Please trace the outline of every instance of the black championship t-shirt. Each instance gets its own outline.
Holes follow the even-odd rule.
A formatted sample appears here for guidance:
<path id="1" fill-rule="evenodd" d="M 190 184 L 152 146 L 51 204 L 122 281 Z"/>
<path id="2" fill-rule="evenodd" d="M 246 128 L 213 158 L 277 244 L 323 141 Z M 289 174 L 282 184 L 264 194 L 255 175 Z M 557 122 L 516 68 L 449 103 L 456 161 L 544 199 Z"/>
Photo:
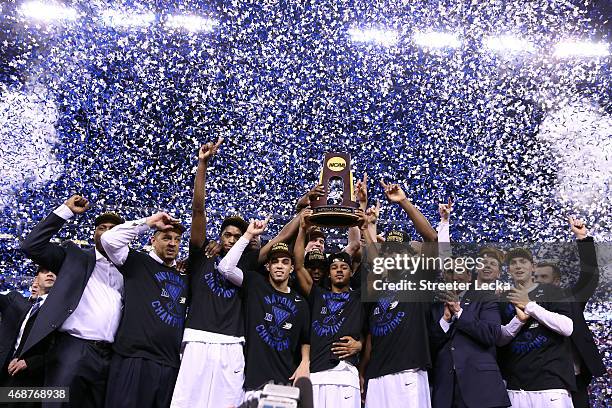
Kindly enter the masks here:
<path id="1" fill-rule="evenodd" d="M 508 383 L 507 388 L 513 390 L 519 390 L 534 391 L 550 389 L 575 389 L 575 379 L 569 337 L 565 337 L 549 329 L 531 317 L 511 342 L 500 349 L 499 358 L 500 367 L 504 377 Z M 551 285 L 540 284 L 529 293 L 529 298 L 548 310 L 571 318 L 569 303 L 555 302 L 555 300 L 564 298 L 561 289 Z M 505 302 L 500 305 L 503 325 L 507 324 L 516 315 L 514 304 Z"/>
<path id="2" fill-rule="evenodd" d="M 246 293 L 246 322 L 247 326 L 245 390 L 253 390 L 272 380 L 276 383 L 286 384 L 301 360 L 301 344 L 309 344 L 309 330 L 310 316 L 306 299 L 293 290 L 289 293 L 283 293 L 274 289 L 266 277 L 256 272 L 245 273 L 243 285 Z"/>
<path id="3" fill-rule="evenodd" d="M 318 372 L 330 369 L 336 366 L 340 361 L 331 351 L 332 343 L 339 342 L 341 337 L 350 336 L 356 340 L 360 340 L 365 316 L 360 291 L 350 291 L 339 293 L 334 293 L 328 290 L 313 285 L 308 298 L 312 313 L 312 322 L 310 328 L 311 341 L 310 362 L 310 372 Z M 359 358 L 358 354 L 345 360 L 356 366 Z"/>
<path id="4" fill-rule="evenodd" d="M 428 333 L 428 317 L 430 312 L 431 304 L 422 302 L 400 303 L 396 292 L 387 292 L 379 298 L 378 302 L 369 304 L 368 325 L 372 344 L 370 360 L 366 372 L 367 379 L 376 378 L 382 376 L 399 372 L 410 369 L 427 369 L 431 367 Z"/>
<path id="5" fill-rule="evenodd" d="M 146 253 L 131 250 L 124 264 L 117 269 L 124 275 L 124 307 L 122 317 L 113 347 L 114 351 L 125 357 L 138 357 L 154 361 L 164 365 L 178 368 L 180 364 L 179 356 L 185 321 L 186 298 L 188 291 L 187 275 L 179 273 L 176 269 L 159 263 Z"/>
<path id="6" fill-rule="evenodd" d="M 229 281 L 217 270 L 221 257 L 209 258 L 205 256 L 203 249 L 192 245 L 190 247 L 188 267 L 187 273 L 190 281 L 190 293 L 189 308 L 186 326 L 188 328 L 238 337 L 244 336 L 244 317 L 242 305 L 242 289 Z M 248 273 L 243 268 L 243 274 Z M 237 267 L 241 268 L 241 261 Z"/>
<path id="7" fill-rule="evenodd" d="M 430 291 L 419 290 L 414 292 L 410 302 L 400 302 L 400 293 L 393 291 L 381 291 L 377 296 L 377 301 L 367 305 L 367 324 L 371 339 L 371 355 L 366 371 L 366 380 L 411 369 L 428 370 L 431 366 L 431 360 L 429 342 L 429 328 L 433 295 Z M 402 274 L 398 277 L 417 282 L 430 276 L 435 276 L 435 272 L 420 269 L 414 274 Z M 362 280 L 366 280 L 371 271 L 364 269 L 362 273 Z"/>

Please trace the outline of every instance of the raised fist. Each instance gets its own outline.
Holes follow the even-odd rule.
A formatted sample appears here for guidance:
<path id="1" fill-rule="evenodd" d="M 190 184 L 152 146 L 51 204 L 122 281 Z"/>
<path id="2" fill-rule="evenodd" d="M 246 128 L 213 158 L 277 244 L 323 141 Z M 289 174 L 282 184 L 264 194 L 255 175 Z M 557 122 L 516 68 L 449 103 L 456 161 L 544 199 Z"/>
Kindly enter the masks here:
<path id="1" fill-rule="evenodd" d="M 586 237 L 588 233 L 586 226 L 582 220 L 570 216 L 569 219 L 569 223 L 572 231 L 575 235 L 577 239 L 582 239 Z"/>
<path id="2" fill-rule="evenodd" d="M 90 207 L 88 200 L 83 197 L 79 195 L 74 195 L 67 200 L 63 203 L 75 214 L 81 214 L 88 210 Z"/>
<path id="3" fill-rule="evenodd" d="M 220 145 L 223 141 L 223 138 L 219 138 L 216 143 L 209 142 L 201 146 L 198 153 L 198 159 L 204 162 L 208 162 L 211 157 L 216 153 Z"/>

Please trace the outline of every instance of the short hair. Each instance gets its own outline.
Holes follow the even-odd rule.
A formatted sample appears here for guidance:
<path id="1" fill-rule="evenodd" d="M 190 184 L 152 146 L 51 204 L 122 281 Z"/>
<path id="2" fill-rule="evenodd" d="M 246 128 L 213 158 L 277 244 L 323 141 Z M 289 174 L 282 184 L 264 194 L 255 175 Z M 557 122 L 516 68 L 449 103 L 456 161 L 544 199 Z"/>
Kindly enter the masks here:
<path id="1" fill-rule="evenodd" d="M 533 256 L 530 250 L 526 248 L 513 248 L 508 251 L 506 255 L 506 264 L 510 264 L 511 260 L 515 258 L 523 258 L 528 259 L 532 264 L 533 262 Z"/>
<path id="2" fill-rule="evenodd" d="M 94 223 L 95 227 L 97 227 L 102 224 L 105 223 L 111 223 L 115 225 L 119 225 L 124 223 L 125 221 L 123 218 L 116 213 L 112 212 L 106 212 L 99 215 L 95 218 Z"/>
<path id="3" fill-rule="evenodd" d="M 222 223 L 220 230 L 220 234 L 221 232 L 222 234 L 226 227 L 231 226 L 238 228 L 241 232 L 243 234 L 245 233 L 249 225 L 244 219 L 238 216 L 228 216 L 230 217 L 226 217 Z"/>
<path id="4" fill-rule="evenodd" d="M 549 261 L 541 261 L 543 262 L 538 262 L 536 266 L 538 268 L 544 267 L 548 267 L 552 268 L 553 276 L 556 278 L 560 279 L 561 277 L 561 271 L 559 267 L 556 263 Z"/>
<path id="5" fill-rule="evenodd" d="M 352 271 L 352 261 L 350 255 L 346 252 L 342 251 L 333 254 L 329 256 L 328 261 L 328 265 L 331 267 L 332 264 L 336 262 L 343 262 L 347 264 Z"/>
<path id="6" fill-rule="evenodd" d="M 478 254 L 482 257 L 487 256 L 493 258 L 497 260 L 500 266 L 504 263 L 504 253 L 500 250 L 496 248 L 492 247 L 485 247 L 480 250 Z"/>

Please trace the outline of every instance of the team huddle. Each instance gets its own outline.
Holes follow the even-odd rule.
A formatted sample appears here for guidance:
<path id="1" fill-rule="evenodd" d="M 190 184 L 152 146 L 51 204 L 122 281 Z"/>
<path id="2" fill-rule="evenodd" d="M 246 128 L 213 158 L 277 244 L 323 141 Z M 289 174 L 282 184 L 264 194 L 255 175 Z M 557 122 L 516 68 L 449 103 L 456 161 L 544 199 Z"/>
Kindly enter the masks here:
<path id="1" fill-rule="evenodd" d="M 405 232 L 394 230 L 382 237 L 377 229 L 381 205 L 368 206 L 367 176 L 355 184 L 359 224 L 348 229 L 348 245 L 338 252 L 326 253 L 325 232 L 312 224 L 309 201 L 325 194 L 323 186 L 316 186 L 298 201 L 294 218 L 264 245 L 260 240 L 271 219 L 246 221 L 236 215 L 224 218 L 217 241 L 207 238 L 206 185 L 208 165 L 223 139 L 200 147 L 194 184 L 188 258 L 179 261 L 179 250 L 186 227 L 164 211 L 139 220 L 126 221 L 114 213 L 104 213 L 95 218 L 94 247 L 86 250 L 69 241 L 57 245 L 51 240 L 68 220 L 90 209 L 88 200 L 75 194 L 37 225 L 22 242 L 23 252 L 39 265 L 30 300 L 14 293 L 0 296 L 2 339 L 0 354 L 2 361 L 1 385 L 9 387 L 68 387 L 71 407 L 237 407 L 260 394 L 265 383 L 290 384 L 305 376 L 312 382 L 314 407 L 503 407 L 588 407 L 587 387 L 593 376 L 604 375 L 605 369 L 583 315 L 585 304 L 596 288 L 599 274 L 593 240 L 580 220 L 569 218 L 580 258 L 580 280 L 573 288 L 561 288 L 558 266 L 536 261 L 529 249 L 517 248 L 504 253 L 489 246 L 479 251 L 483 261 L 471 274 L 450 268 L 438 271 L 445 282 L 476 282 L 481 286 L 496 285 L 506 264 L 513 288 L 502 292 L 479 290 L 448 291 L 438 298 L 404 303 L 396 290 L 381 291 L 375 302 L 362 302 L 362 286 L 372 281 L 364 251 L 381 242 L 405 243 L 415 257 L 449 242 L 449 221 L 453 203 L 439 205 L 441 220 L 436 230 L 396 184 L 380 183 L 390 204 L 400 206 L 424 242 L 410 242 Z M 131 242 L 146 234 L 152 235 L 148 253 L 130 248 Z"/>

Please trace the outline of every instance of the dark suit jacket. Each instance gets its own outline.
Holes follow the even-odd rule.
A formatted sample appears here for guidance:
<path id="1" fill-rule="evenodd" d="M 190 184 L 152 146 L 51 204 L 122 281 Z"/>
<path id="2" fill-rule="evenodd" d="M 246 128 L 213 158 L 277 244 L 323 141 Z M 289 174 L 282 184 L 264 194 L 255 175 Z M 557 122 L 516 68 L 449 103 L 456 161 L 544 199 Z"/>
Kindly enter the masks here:
<path id="1" fill-rule="evenodd" d="M 31 307 L 31 303 L 18 292 L 12 292 L 7 295 L 0 295 L 0 311 L 2 314 L 2 321 L 0 324 L 0 360 L 2 363 L 0 375 L 0 384 L 7 386 L 42 386 L 44 377 L 44 359 L 46 350 L 49 345 L 49 341 L 40 342 L 26 353 L 22 353 L 24 343 L 28 337 L 38 314 L 30 318 L 26 324 L 17 354 L 17 358 L 25 360 L 27 369 L 20 372 L 14 377 L 9 377 L 8 372 L 8 366 L 13 356 L 14 346 L 18 336 L 21 326 Z"/>
<path id="2" fill-rule="evenodd" d="M 594 293 L 599 282 L 599 271 L 594 242 L 592 237 L 588 237 L 577 241 L 578 250 L 580 259 L 581 269 L 578 281 L 574 286 L 565 290 L 565 295 L 573 299 L 570 304 L 574 328 L 570 338 L 573 348 L 578 354 L 581 360 L 581 370 L 589 378 L 605 375 L 606 371 L 602 358 L 594 341 L 593 336 L 584 317 L 584 310 L 587 303 Z"/>
<path id="3" fill-rule="evenodd" d="M 31 306 L 30 302 L 19 292 L 14 291 L 4 295 L 0 295 L 0 312 L 2 316 L 0 323 L 0 379 L 0 383 L 4 383 L 8 375 L 7 368 L 12 358 L 15 343 L 22 323 Z"/>
<path id="4" fill-rule="evenodd" d="M 457 375 L 457 382 L 464 401 L 470 407 L 496 407 L 511 406 L 496 359 L 496 341 L 500 331 L 501 324 L 498 304 L 493 293 L 471 290 L 465 293 L 461 302 L 462 312 L 461 317 L 452 324 L 448 332 L 444 333 L 438 322 L 443 314 L 443 305 L 435 303 L 432 310 L 431 341 L 433 357 L 434 357 L 432 407 L 437 408 L 451 408 L 453 400 L 453 389 L 455 370 Z"/>
<path id="5" fill-rule="evenodd" d="M 24 345 L 22 353 L 26 353 L 42 341 L 47 339 L 54 331 L 60 327 L 67 318 L 76 308 L 81 298 L 82 294 L 95 266 L 95 248 L 85 250 L 70 241 L 65 242 L 60 245 L 48 242 L 65 224 L 64 219 L 52 213 L 35 227 L 22 243 L 21 247 L 28 257 L 38 264 L 46 267 L 56 273 L 57 278 L 53 287 L 39 312 L 36 320 Z"/>

